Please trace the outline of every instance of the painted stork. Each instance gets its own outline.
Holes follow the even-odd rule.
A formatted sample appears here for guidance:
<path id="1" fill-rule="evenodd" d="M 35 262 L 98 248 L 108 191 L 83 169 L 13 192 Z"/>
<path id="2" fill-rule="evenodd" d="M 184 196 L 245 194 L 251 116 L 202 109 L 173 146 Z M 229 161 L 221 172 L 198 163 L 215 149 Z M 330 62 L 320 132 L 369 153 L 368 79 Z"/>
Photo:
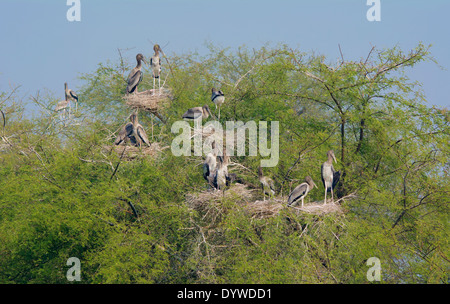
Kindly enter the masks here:
<path id="1" fill-rule="evenodd" d="M 65 88 L 65 94 L 66 100 L 73 101 L 75 102 L 76 106 L 76 110 L 77 112 L 78 97 L 76 93 L 73 90 L 69 89 L 67 83 L 64 84 Z"/>
<path id="2" fill-rule="evenodd" d="M 212 94 L 211 99 L 214 103 L 216 107 L 216 111 L 218 106 L 219 108 L 219 113 L 218 117 L 220 120 L 220 108 L 223 103 L 224 103 L 225 99 L 224 94 L 221 90 L 217 90 L 214 88 L 212 88 Z"/>
<path id="3" fill-rule="evenodd" d="M 335 164 L 337 162 L 333 151 L 329 150 L 327 154 L 328 159 L 322 164 L 321 169 L 321 176 L 322 180 L 325 190 L 324 204 L 326 204 L 327 194 L 327 192 L 331 192 L 332 198 L 332 203 L 334 200 L 334 195 L 333 190 L 339 180 L 341 175 L 340 171 L 335 171 L 335 170 L 332 164 L 333 160 L 334 160 Z"/>
<path id="4" fill-rule="evenodd" d="M 213 117 L 214 117 L 211 113 L 210 109 L 208 105 L 204 105 L 203 107 L 196 107 L 188 109 L 183 115 L 182 118 L 191 120 L 200 119 L 198 118 L 207 119 L 210 115 Z"/>
<path id="5" fill-rule="evenodd" d="M 128 76 L 127 83 L 126 93 L 129 94 L 134 93 L 132 92 L 138 93 L 138 92 L 137 88 L 140 83 L 141 82 L 143 77 L 142 66 L 142 61 L 146 64 L 147 64 L 145 60 L 143 55 L 139 53 L 139 54 L 136 55 L 136 59 L 137 63 L 136 67 L 132 69 Z"/>
<path id="6" fill-rule="evenodd" d="M 303 208 L 304 204 L 304 199 L 308 193 L 308 192 L 314 188 L 314 185 L 317 189 L 317 185 L 315 184 L 310 176 L 306 176 L 305 181 L 299 185 L 290 193 L 287 206 L 291 206 L 299 200 L 301 200 L 302 204 L 301 205 Z"/>
<path id="7" fill-rule="evenodd" d="M 143 142 L 148 146 L 151 145 L 149 141 L 146 133 L 143 127 L 139 124 L 137 112 L 136 111 L 131 114 L 130 118 L 130 122 L 127 123 L 120 131 L 115 141 L 115 144 L 118 145 L 125 142 L 129 139 L 131 141 L 132 145 L 141 147 Z"/>
<path id="8" fill-rule="evenodd" d="M 210 186 L 213 186 L 214 177 L 217 164 L 217 151 L 215 145 L 215 141 L 213 141 L 212 144 L 212 152 L 208 153 L 205 159 L 203 166 L 203 176 Z"/>
<path id="9" fill-rule="evenodd" d="M 275 188 L 273 180 L 271 178 L 263 176 L 262 168 L 261 165 L 258 169 L 258 178 L 261 184 L 263 192 L 263 197 L 265 202 L 265 196 L 266 194 L 269 195 L 269 199 L 273 196 L 275 195 Z"/>
<path id="10" fill-rule="evenodd" d="M 158 79 L 159 95 L 161 92 L 160 82 L 161 66 L 161 59 L 159 53 L 160 52 L 164 54 L 158 44 L 155 44 L 153 48 L 154 52 L 155 52 L 153 56 L 151 57 L 150 62 L 151 69 L 153 78 L 153 91 L 155 92 L 156 79 Z"/>

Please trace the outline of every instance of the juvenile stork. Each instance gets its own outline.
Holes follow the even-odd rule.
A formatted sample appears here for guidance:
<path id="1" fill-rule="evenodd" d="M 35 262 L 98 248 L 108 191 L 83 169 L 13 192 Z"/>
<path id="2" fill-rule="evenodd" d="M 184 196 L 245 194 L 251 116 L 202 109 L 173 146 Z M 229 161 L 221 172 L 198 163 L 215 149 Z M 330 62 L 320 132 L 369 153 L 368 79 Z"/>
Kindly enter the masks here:
<path id="1" fill-rule="evenodd" d="M 315 184 L 310 176 L 306 176 L 305 181 L 299 185 L 290 193 L 287 206 L 291 206 L 299 200 L 301 200 L 302 204 L 301 205 L 303 208 L 304 204 L 304 199 L 310 190 L 312 190 L 314 186 L 317 188 L 316 184 Z"/>
<path id="2" fill-rule="evenodd" d="M 218 117 L 220 120 L 220 108 L 223 103 L 224 103 L 225 99 L 224 94 L 221 90 L 217 90 L 214 88 L 212 88 L 212 94 L 211 99 L 214 103 L 216 107 L 216 111 L 218 106 L 219 108 L 219 113 Z"/>
<path id="3" fill-rule="evenodd" d="M 75 102 L 76 106 L 76 110 L 77 112 L 78 97 L 76 93 L 73 90 L 69 89 L 67 83 L 64 84 L 65 88 L 65 96 L 66 100 L 73 101 Z"/>
<path id="4" fill-rule="evenodd" d="M 129 94 L 134 93 L 132 92 L 138 93 L 138 92 L 137 88 L 140 83 L 141 82 L 143 77 L 142 66 L 142 61 L 146 64 L 147 64 L 145 60 L 143 55 L 139 53 L 139 54 L 136 55 L 136 59 L 137 63 L 136 67 L 132 69 L 128 76 L 127 83 L 126 93 Z"/>
<path id="5" fill-rule="evenodd" d="M 55 108 L 55 111 L 58 112 L 62 110 L 63 112 L 63 117 L 65 120 L 65 116 L 66 110 L 69 106 L 70 105 L 70 101 L 67 99 L 67 95 L 66 98 L 66 99 L 62 101 L 58 102 Z M 70 115 L 70 107 L 69 109 L 69 117 Z"/>
<path id="6" fill-rule="evenodd" d="M 227 166 L 229 161 L 229 156 L 224 155 L 223 157 L 221 156 L 217 157 L 219 158 L 219 163 L 218 161 L 217 167 L 214 178 L 214 187 L 219 190 L 222 190 L 229 184 L 228 179 L 229 179 Z"/>
<path id="7" fill-rule="evenodd" d="M 334 195 L 333 190 L 339 180 L 341 175 L 340 171 L 335 171 L 335 170 L 332 164 L 333 160 L 334 160 L 335 164 L 337 162 L 333 151 L 329 150 L 327 153 L 327 157 L 328 157 L 327 161 L 322 164 L 321 169 L 321 176 L 322 180 L 325 190 L 324 205 L 326 204 L 327 194 L 327 192 L 331 192 L 332 198 L 332 203 L 334 200 Z"/>
<path id="8" fill-rule="evenodd" d="M 130 115 L 130 120 L 120 131 L 115 141 L 115 144 L 118 145 L 122 143 L 122 142 L 126 143 L 128 139 L 129 139 L 133 146 L 141 147 L 143 143 L 150 147 L 150 143 L 146 133 L 143 127 L 139 124 L 138 120 L 138 116 L 136 110 Z"/>
<path id="9" fill-rule="evenodd" d="M 258 169 L 258 178 L 261 184 L 263 192 L 263 198 L 265 202 L 265 196 L 266 194 L 269 195 L 269 199 L 273 196 L 275 195 L 275 189 L 273 180 L 271 178 L 263 176 L 262 168 L 261 165 Z"/>
<path id="10" fill-rule="evenodd" d="M 188 109 L 183 115 L 182 118 L 190 120 L 200 119 L 198 118 L 207 119 L 210 115 L 213 117 L 214 117 L 211 113 L 210 109 L 208 105 L 204 105 L 203 107 L 196 107 Z"/>
<path id="11" fill-rule="evenodd" d="M 155 52 L 153 56 L 151 57 L 150 62 L 151 69 L 153 78 L 153 92 L 155 92 L 156 79 L 158 79 L 158 81 L 159 95 L 161 92 L 160 82 L 161 66 L 161 59 L 159 53 L 160 51 L 163 55 L 164 54 L 158 44 L 155 44 L 153 48 L 154 52 Z"/>
<path id="12" fill-rule="evenodd" d="M 212 144 L 212 152 L 208 153 L 205 159 L 203 166 L 203 175 L 204 179 L 208 182 L 209 186 L 213 186 L 216 167 L 217 165 L 217 151 L 215 145 L 215 141 L 213 141 Z"/>

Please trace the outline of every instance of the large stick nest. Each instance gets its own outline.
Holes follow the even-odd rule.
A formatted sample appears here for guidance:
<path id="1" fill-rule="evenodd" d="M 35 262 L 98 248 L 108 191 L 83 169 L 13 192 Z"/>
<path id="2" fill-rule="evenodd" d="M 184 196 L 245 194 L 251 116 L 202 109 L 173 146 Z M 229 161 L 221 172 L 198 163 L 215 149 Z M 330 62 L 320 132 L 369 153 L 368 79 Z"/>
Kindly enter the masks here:
<path id="1" fill-rule="evenodd" d="M 223 212 L 222 199 L 232 199 L 239 206 L 243 207 L 252 219 L 263 219 L 277 216 L 283 209 L 288 208 L 297 214 L 304 213 L 315 215 L 323 215 L 332 213 L 343 214 L 344 212 L 340 205 L 343 201 L 353 199 L 355 195 L 351 194 L 333 202 L 328 202 L 325 206 L 322 201 L 317 201 L 309 203 L 305 203 L 303 207 L 287 207 L 287 197 L 276 197 L 264 200 L 260 200 L 262 192 L 258 189 L 250 189 L 246 186 L 242 184 L 237 183 L 228 188 L 225 192 L 214 190 L 204 191 L 192 194 L 187 194 L 186 199 L 188 206 L 208 216 L 215 214 L 213 218 L 217 217 L 217 213 Z"/>
<path id="2" fill-rule="evenodd" d="M 142 157 L 147 157 L 156 158 L 159 153 L 170 147 L 167 146 L 163 147 L 162 148 L 158 142 L 152 142 L 150 147 L 146 146 L 139 147 L 128 145 L 120 145 L 104 146 L 103 148 L 107 153 L 111 152 L 115 152 L 118 156 L 125 160 L 131 160 Z"/>
<path id="3" fill-rule="evenodd" d="M 161 87 L 161 91 L 157 90 L 148 90 L 136 93 L 129 94 L 124 96 L 123 99 L 125 101 L 126 105 L 133 109 L 142 110 L 151 113 L 155 114 L 163 108 L 172 98 L 171 91 Z"/>

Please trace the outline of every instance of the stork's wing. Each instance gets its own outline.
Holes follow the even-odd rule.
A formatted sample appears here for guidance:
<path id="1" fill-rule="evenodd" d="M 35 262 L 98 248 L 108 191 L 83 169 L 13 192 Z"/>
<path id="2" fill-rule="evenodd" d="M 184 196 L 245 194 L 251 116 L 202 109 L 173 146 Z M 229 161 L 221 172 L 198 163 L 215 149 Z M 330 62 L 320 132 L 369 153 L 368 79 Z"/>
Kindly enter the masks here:
<path id="1" fill-rule="evenodd" d="M 143 73 L 139 70 L 134 73 L 135 74 L 131 73 L 130 74 L 127 81 L 128 85 L 127 86 L 127 93 L 131 93 L 134 92 L 135 89 L 142 79 Z"/>
<path id="2" fill-rule="evenodd" d="M 137 134 L 144 143 L 148 146 L 150 146 L 150 142 L 149 141 L 146 133 L 144 129 L 141 125 L 138 125 L 137 128 Z"/>
<path id="3" fill-rule="evenodd" d="M 56 107 L 55 106 L 55 111 L 58 111 L 63 109 L 67 107 L 69 103 L 69 101 L 68 100 L 64 100 L 59 102 L 58 103 Z"/>
<path id="4" fill-rule="evenodd" d="M 78 101 L 78 97 L 76 93 L 72 90 L 69 90 L 69 93 L 71 97 Z"/>
<path id="5" fill-rule="evenodd" d="M 307 190 L 307 186 L 308 187 L 306 183 L 303 183 L 299 185 L 290 193 L 288 200 L 288 204 L 289 206 L 295 202 L 297 200 L 303 196 L 304 196 Z"/>
<path id="6" fill-rule="evenodd" d="M 274 191 L 275 191 L 274 181 L 272 179 L 268 178 L 268 184 L 271 190 Z"/>
<path id="7" fill-rule="evenodd" d="M 203 176 L 206 181 L 208 181 L 208 178 L 210 174 L 210 169 L 208 164 L 206 163 L 204 163 L 203 166 Z"/>
<path id="8" fill-rule="evenodd" d="M 133 130 L 133 126 L 131 122 L 129 122 L 120 130 L 118 135 L 115 141 L 115 145 L 118 145 L 124 141 L 132 134 Z"/>
<path id="9" fill-rule="evenodd" d="M 322 164 L 321 167 L 321 179 L 324 186 L 325 188 L 325 182 L 323 174 L 324 168 L 324 164 Z"/>
<path id="10" fill-rule="evenodd" d="M 191 119 L 196 119 L 201 117 L 202 115 L 202 113 L 195 108 L 190 108 L 192 109 L 188 109 L 183 115 L 182 118 Z"/>
<path id="11" fill-rule="evenodd" d="M 332 188 L 334 189 L 337 184 L 338 183 L 341 176 L 341 172 L 339 171 L 337 171 L 333 173 L 333 179 Z"/>

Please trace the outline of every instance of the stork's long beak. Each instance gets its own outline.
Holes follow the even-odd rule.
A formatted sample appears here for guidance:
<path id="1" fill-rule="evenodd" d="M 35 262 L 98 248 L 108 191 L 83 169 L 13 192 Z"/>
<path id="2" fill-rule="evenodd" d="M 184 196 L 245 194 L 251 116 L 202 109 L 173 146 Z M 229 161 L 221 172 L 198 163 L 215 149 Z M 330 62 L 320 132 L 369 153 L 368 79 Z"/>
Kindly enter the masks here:
<path id="1" fill-rule="evenodd" d="M 334 155 L 334 153 L 332 156 L 334 160 L 335 163 L 337 163 L 336 158 Z"/>
<path id="2" fill-rule="evenodd" d="M 317 185 L 313 182 L 313 188 L 316 187 L 318 189 Z"/>
<path id="3" fill-rule="evenodd" d="M 143 62 L 147 65 L 148 65 L 147 61 L 144 59 L 142 59 Z"/>

